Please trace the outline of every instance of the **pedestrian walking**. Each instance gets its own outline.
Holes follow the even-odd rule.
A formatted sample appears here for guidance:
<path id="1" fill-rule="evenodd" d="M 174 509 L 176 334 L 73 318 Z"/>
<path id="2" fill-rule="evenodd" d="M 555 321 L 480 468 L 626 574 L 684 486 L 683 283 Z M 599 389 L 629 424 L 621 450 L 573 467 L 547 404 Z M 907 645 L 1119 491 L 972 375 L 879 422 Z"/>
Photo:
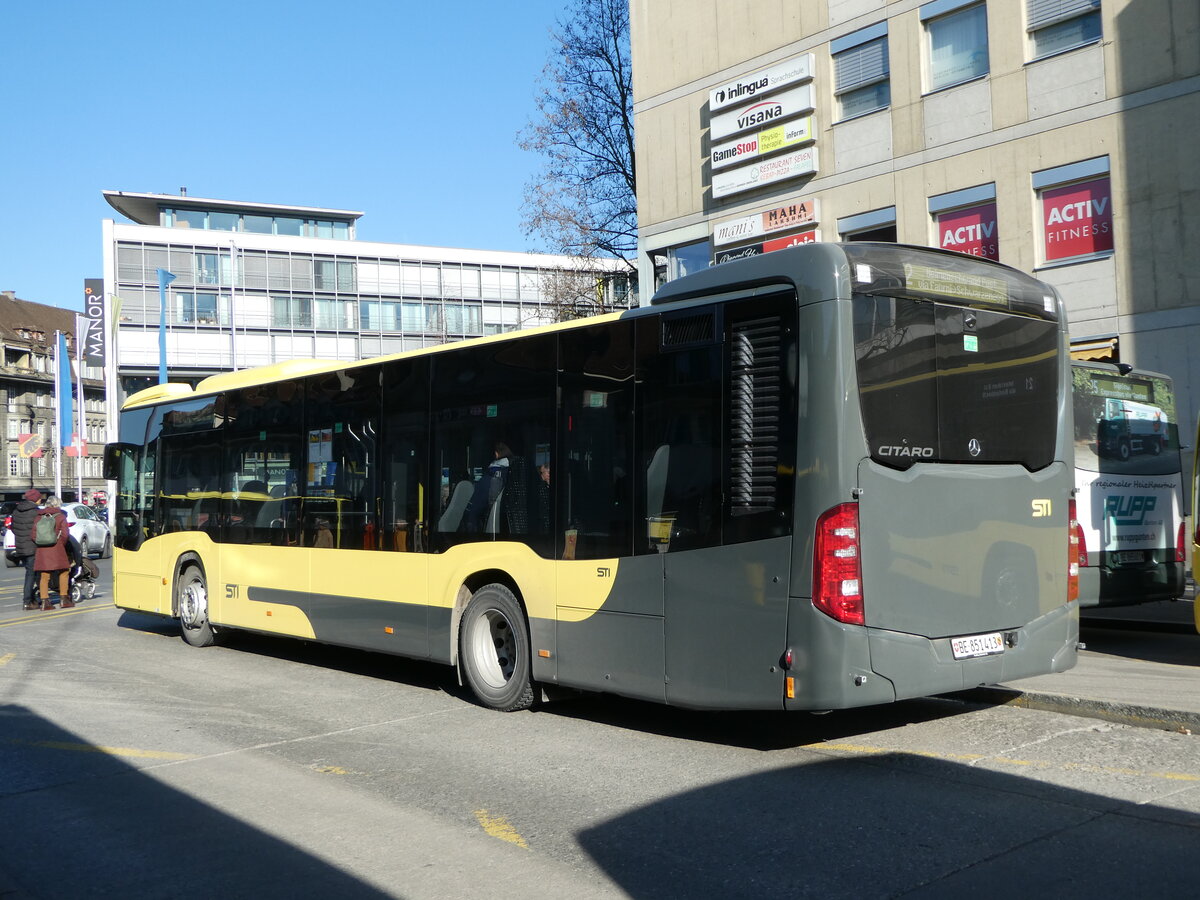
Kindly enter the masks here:
<path id="1" fill-rule="evenodd" d="M 42 610 L 47 611 L 55 609 L 49 598 L 49 587 L 52 576 L 57 576 L 62 609 L 74 607 L 69 595 L 69 572 L 70 562 L 66 545 L 69 533 L 65 515 L 61 508 L 61 501 L 56 497 L 52 496 L 46 499 L 45 506 L 36 515 L 30 537 L 36 547 L 34 570 L 40 575 L 39 588 Z"/>
<path id="2" fill-rule="evenodd" d="M 12 512 L 10 525 L 14 538 L 14 557 L 25 570 L 23 596 L 23 608 L 28 610 L 37 608 L 38 604 L 35 600 L 35 590 L 36 576 L 34 567 L 36 548 L 32 538 L 32 530 L 42 497 L 41 491 L 30 488 L 24 495 Z"/>

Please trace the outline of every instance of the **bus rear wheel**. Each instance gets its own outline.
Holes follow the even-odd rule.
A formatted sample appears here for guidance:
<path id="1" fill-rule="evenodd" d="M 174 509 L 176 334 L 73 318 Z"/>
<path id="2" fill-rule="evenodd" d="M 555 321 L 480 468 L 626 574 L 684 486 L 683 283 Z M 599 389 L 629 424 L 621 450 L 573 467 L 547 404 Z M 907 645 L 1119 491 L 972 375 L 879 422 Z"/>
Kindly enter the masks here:
<path id="1" fill-rule="evenodd" d="M 208 647 L 216 643 L 216 633 L 209 620 L 208 597 L 204 575 L 198 566 L 188 564 L 181 573 L 176 583 L 176 605 L 181 627 L 181 633 L 185 642 L 194 647 Z"/>
<path id="2" fill-rule="evenodd" d="M 521 606 L 511 591 L 503 585 L 492 583 L 484 586 L 474 593 L 463 614 L 460 632 L 459 658 L 468 686 L 484 706 L 500 711 L 515 711 L 531 707 L 534 697 L 531 673 L 531 646 Z"/>

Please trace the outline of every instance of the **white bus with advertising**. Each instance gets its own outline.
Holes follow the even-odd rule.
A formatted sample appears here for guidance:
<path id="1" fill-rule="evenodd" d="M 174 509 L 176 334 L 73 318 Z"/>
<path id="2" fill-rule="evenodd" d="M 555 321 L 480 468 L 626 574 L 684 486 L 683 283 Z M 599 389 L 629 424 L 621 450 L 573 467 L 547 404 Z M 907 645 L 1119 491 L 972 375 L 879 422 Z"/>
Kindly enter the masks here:
<path id="1" fill-rule="evenodd" d="M 1175 397 L 1170 377 L 1129 367 L 1089 362 L 1073 363 L 1077 508 L 1080 549 L 1080 607 L 1128 605 L 1179 598 L 1185 590 L 1186 538 L 1182 497 L 1183 483 Z"/>

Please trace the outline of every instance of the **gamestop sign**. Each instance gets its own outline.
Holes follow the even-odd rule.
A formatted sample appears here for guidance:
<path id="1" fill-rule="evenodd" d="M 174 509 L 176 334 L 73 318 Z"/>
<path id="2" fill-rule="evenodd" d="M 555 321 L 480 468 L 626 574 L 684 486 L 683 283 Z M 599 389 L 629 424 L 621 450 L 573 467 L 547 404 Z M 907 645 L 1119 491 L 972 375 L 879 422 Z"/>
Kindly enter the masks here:
<path id="1" fill-rule="evenodd" d="M 939 246 L 944 249 L 957 251 L 993 260 L 999 261 L 996 204 L 992 202 L 976 206 L 955 210 L 940 214 L 937 218 Z"/>
<path id="2" fill-rule="evenodd" d="M 1109 178 L 1104 178 L 1041 191 L 1043 215 L 1045 260 L 1050 261 L 1102 253 L 1113 249 L 1111 192 Z"/>

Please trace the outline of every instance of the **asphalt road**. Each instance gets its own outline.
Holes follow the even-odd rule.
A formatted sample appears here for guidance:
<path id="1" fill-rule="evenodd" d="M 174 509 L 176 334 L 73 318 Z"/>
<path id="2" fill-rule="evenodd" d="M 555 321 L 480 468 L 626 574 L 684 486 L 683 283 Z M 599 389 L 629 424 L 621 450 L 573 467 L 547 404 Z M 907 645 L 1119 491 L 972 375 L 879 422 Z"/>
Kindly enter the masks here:
<path id="1" fill-rule="evenodd" d="M 1200 878 L 1200 737 L 1030 709 L 935 699 L 830 715 L 703 714 L 602 697 L 575 697 L 528 713 L 498 714 L 474 705 L 448 668 L 244 634 L 225 646 L 198 651 L 183 644 L 170 624 L 110 607 L 109 561 L 102 561 L 101 593 L 75 610 L 27 613 L 19 608 L 20 570 L 0 570 L 0 897 L 413 897 L 849 897 L 1043 895 L 1090 898 L 1194 891 Z"/>

